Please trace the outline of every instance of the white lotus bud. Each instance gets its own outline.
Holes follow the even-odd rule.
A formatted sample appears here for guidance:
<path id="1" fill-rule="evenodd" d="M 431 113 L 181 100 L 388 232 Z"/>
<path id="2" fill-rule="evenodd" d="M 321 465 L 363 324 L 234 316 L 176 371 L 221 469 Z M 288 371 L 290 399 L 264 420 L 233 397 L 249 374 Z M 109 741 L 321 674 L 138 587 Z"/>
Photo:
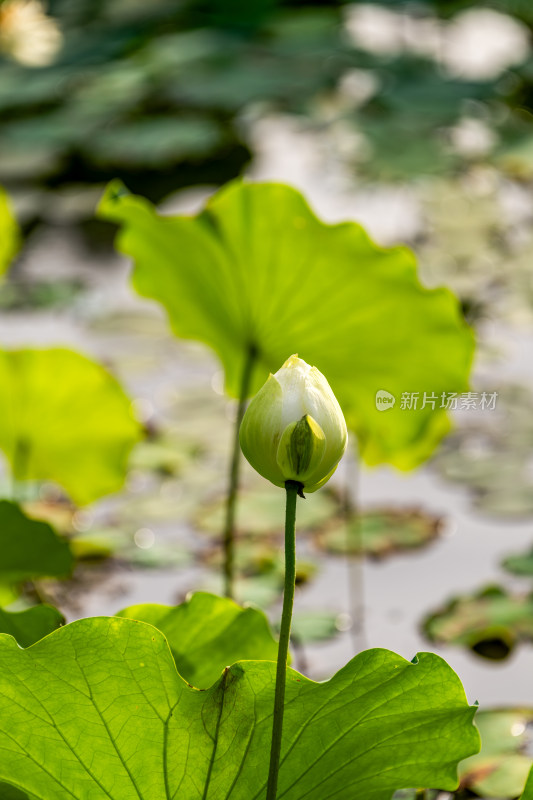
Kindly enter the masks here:
<path id="1" fill-rule="evenodd" d="M 274 375 L 270 375 L 267 381 L 250 403 L 242 422 L 240 430 L 240 442 L 243 453 L 254 469 L 277 486 L 284 487 L 287 479 L 301 484 L 305 491 L 314 492 L 329 480 L 346 449 L 347 437 L 347 428 L 341 409 L 326 379 L 316 367 L 312 367 L 293 354 Z"/>

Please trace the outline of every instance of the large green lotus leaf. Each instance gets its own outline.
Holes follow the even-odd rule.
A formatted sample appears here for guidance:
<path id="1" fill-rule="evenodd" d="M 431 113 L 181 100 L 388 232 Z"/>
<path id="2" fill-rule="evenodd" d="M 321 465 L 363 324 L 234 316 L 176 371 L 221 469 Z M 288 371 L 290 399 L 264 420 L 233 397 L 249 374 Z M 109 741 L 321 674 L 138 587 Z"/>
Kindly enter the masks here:
<path id="1" fill-rule="evenodd" d="M 61 613 L 55 608 L 48 605 L 40 605 L 17 612 L 10 612 L 0 608 L 0 632 L 13 636 L 21 647 L 28 647 L 46 636 L 64 624 L 65 620 Z"/>
<path id="2" fill-rule="evenodd" d="M 161 217 L 145 199 L 129 194 L 119 182 L 111 183 L 101 203 L 100 214 L 121 224 L 117 247 L 134 258 L 133 284 L 139 293 L 162 303 L 177 336 L 203 341 L 217 353 L 225 369 L 227 392 L 237 396 L 247 350 L 256 348 L 259 357 L 251 385 L 252 393 L 294 352 L 319 368 L 327 377 L 344 410 L 349 426 L 358 434 L 361 453 L 368 463 L 387 461 L 406 469 L 424 460 L 448 427 L 445 410 L 440 408 L 442 391 L 464 392 L 473 352 L 473 338 L 462 317 L 455 297 L 445 289 L 428 290 L 419 283 L 414 256 L 407 248 L 382 249 L 372 242 L 362 227 L 352 222 L 329 226 L 317 219 L 299 193 L 286 185 L 232 183 L 215 194 L 197 217 Z M 376 409 L 376 394 L 380 389 L 394 394 L 397 403 L 386 411 Z M 402 408 L 401 395 L 405 392 L 420 392 L 417 410 Z M 424 392 L 433 399 L 422 410 Z"/>
<path id="3" fill-rule="evenodd" d="M 153 604 L 130 606 L 116 615 L 149 623 L 160 630 L 166 637 L 174 657 L 179 674 L 191 684 L 199 688 L 207 688 L 217 680 L 225 667 L 239 660 L 259 659 L 276 661 L 278 646 L 271 632 L 265 615 L 257 609 L 240 607 L 231 600 L 207 593 L 197 592 L 181 605 L 175 607 Z"/>
<path id="4" fill-rule="evenodd" d="M 274 662 L 243 661 L 227 668 L 209 691 L 190 688 L 179 675 L 164 635 L 149 624 L 121 618 L 92 618 L 70 623 L 24 651 L 9 636 L 0 636 L 0 779 L 44 800 L 158 800 L 178 797 L 187 800 L 257 800 L 264 799 L 269 757 L 276 666 Z M 479 750 L 479 736 L 472 722 L 475 709 L 468 706 L 460 680 L 446 663 L 433 654 L 421 654 L 414 664 L 384 649 L 362 652 L 327 682 L 316 683 L 289 669 L 278 798 L 282 800 L 340 800 L 351 795 L 374 800 L 388 800 L 395 789 L 406 786 L 438 786 L 452 791 L 457 785 L 457 762 Z"/>
<path id="5" fill-rule="evenodd" d="M 7 195 L 4 190 L 0 187 L 0 276 L 2 276 L 7 270 L 20 245 L 20 234 L 17 222 L 12 212 Z"/>
<path id="6" fill-rule="evenodd" d="M 116 380 L 102 366 L 75 352 L 60 348 L 44 350 L 17 350 L 0 352 L 0 448 L 9 459 L 15 479 L 51 480 L 60 484 L 77 504 L 89 503 L 102 495 L 118 490 L 123 483 L 129 452 L 141 433 L 132 413 L 130 401 Z"/>
<path id="7" fill-rule="evenodd" d="M 41 577 L 57 577 L 66 575 L 72 570 L 73 558 L 68 543 L 59 537 L 48 523 L 27 518 L 16 503 L 3 500 L 0 503 L 0 551 L 2 555 L 0 562 L 0 577 L 1 581 L 16 582 Z M 8 628 L 6 632 L 13 633 Z"/>

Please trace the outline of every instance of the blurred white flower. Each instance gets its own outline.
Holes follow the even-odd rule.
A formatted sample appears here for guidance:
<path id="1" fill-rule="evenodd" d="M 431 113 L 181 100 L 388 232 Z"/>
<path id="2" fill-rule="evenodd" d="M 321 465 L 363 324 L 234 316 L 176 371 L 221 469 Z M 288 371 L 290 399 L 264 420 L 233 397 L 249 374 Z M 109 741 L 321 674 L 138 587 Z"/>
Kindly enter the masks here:
<path id="1" fill-rule="evenodd" d="M 44 7 L 40 0 L 5 0 L 0 6 L 0 51 L 6 53 L 18 62 L 27 66 L 36 67 L 45 66 L 53 62 L 61 47 L 63 39 L 62 34 L 55 19 L 46 15 Z"/>

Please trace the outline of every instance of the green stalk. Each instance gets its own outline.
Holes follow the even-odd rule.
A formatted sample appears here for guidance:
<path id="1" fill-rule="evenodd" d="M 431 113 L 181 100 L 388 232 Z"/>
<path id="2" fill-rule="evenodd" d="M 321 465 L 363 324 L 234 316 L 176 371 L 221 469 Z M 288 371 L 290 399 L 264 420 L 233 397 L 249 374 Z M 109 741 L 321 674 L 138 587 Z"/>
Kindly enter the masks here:
<path id="1" fill-rule="evenodd" d="M 285 482 L 286 495 L 285 540 L 285 576 L 283 606 L 278 651 L 275 693 L 270 763 L 267 790 L 267 800 L 276 800 L 283 722 L 287 662 L 295 586 L 296 563 L 295 540 L 295 524 L 297 495 L 302 493 L 302 484 L 289 480 Z"/>
<path id="2" fill-rule="evenodd" d="M 237 499 L 240 467 L 240 455 L 239 432 L 241 423 L 244 415 L 251 382 L 252 373 L 257 353 L 256 348 L 252 346 L 248 349 L 241 377 L 239 400 L 236 417 L 234 431 L 233 447 L 230 466 L 228 495 L 226 499 L 225 518 L 223 535 L 224 561 L 223 569 L 224 575 L 224 591 L 227 598 L 234 598 L 234 548 L 236 503 Z"/>

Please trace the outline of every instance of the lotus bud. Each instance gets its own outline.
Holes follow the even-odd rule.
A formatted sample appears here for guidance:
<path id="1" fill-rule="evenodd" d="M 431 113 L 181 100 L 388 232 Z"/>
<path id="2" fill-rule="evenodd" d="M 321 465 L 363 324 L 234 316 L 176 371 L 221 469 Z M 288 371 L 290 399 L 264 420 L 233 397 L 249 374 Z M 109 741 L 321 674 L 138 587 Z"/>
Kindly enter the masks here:
<path id="1" fill-rule="evenodd" d="M 243 419 L 240 430 L 240 442 L 243 453 L 254 469 L 277 486 L 284 487 L 287 480 L 298 482 L 306 492 L 314 492 L 328 481 L 335 470 L 346 448 L 347 440 L 347 428 L 341 409 L 326 379 L 316 367 L 312 367 L 296 355 L 292 355 L 274 375 L 270 375 L 267 381 L 250 403 Z"/>

